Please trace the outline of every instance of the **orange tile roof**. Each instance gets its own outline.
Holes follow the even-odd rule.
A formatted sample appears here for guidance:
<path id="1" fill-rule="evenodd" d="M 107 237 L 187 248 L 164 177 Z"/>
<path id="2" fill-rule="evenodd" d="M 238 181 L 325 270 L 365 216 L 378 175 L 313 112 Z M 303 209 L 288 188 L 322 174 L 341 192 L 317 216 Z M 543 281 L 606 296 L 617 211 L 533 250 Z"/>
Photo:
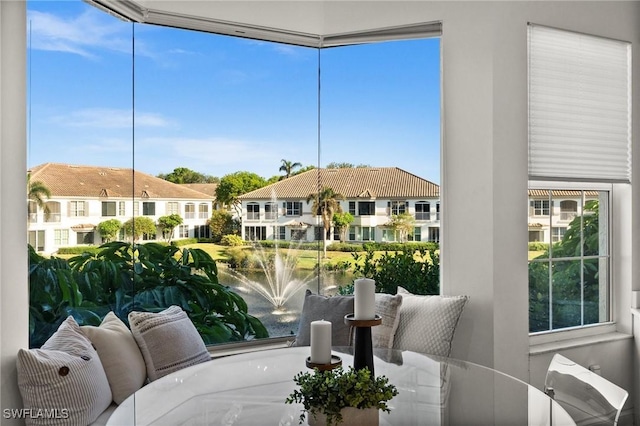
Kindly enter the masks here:
<path id="1" fill-rule="evenodd" d="M 371 167 L 359 167 L 357 168 L 313 169 L 287 178 L 267 186 L 245 194 L 239 197 L 241 200 L 258 199 L 270 199 L 274 196 L 279 199 L 305 199 L 312 193 L 317 192 L 319 187 L 329 187 L 346 198 L 362 198 L 366 199 L 377 198 L 399 199 L 412 198 L 439 198 L 439 186 L 429 181 L 396 167 L 375 168 Z"/>
<path id="2" fill-rule="evenodd" d="M 202 200 L 212 200 L 213 197 L 202 192 L 180 185 L 128 168 L 119 168 L 95 166 L 87 166 L 53 163 L 45 163 L 30 169 L 31 181 L 41 181 L 51 192 L 52 197 L 116 198 L 177 199 Z"/>
<path id="3" fill-rule="evenodd" d="M 581 197 L 581 190 L 552 190 L 554 197 Z M 542 197 L 547 199 L 549 196 L 549 190 L 545 189 L 529 189 L 528 192 L 529 197 L 536 198 Z M 590 197 L 596 197 L 599 195 L 598 191 L 589 190 L 585 192 L 585 196 Z"/>
<path id="4" fill-rule="evenodd" d="M 215 198 L 216 195 L 215 192 L 218 185 L 217 183 L 189 183 L 187 184 L 180 184 L 186 187 L 203 193 Z"/>

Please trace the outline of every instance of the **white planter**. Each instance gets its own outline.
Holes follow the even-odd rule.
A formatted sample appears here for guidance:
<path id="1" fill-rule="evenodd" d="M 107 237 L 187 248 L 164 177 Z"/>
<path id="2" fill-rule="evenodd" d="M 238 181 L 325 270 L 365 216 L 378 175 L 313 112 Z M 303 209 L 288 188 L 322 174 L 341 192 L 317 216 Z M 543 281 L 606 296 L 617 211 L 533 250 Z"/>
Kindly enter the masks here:
<path id="1" fill-rule="evenodd" d="M 341 410 L 342 416 L 342 422 L 338 425 L 351 426 L 377 426 L 379 423 L 379 416 L 378 409 L 375 407 L 364 409 L 360 409 L 352 407 L 346 407 Z M 314 417 L 314 411 L 307 413 L 308 425 L 313 426 L 327 426 L 326 416 L 322 413 L 316 413 Z"/>

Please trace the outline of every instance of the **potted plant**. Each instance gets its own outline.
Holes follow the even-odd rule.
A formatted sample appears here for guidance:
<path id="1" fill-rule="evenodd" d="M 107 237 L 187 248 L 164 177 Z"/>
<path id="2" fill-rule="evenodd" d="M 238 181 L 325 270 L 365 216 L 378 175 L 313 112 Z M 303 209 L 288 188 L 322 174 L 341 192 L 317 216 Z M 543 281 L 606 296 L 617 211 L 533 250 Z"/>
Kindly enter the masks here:
<path id="1" fill-rule="evenodd" d="M 300 372 L 294 378 L 294 382 L 300 387 L 287 397 L 286 404 L 301 403 L 305 406 L 298 423 L 302 424 L 307 414 L 309 425 L 374 425 L 378 425 L 378 410 L 390 411 L 387 402 L 398 394 L 397 388 L 389 382 L 386 376 L 372 377 L 367 368 L 355 370 L 352 366 L 345 370 L 341 366 L 332 370 L 322 371 L 316 369 L 312 372 Z"/>

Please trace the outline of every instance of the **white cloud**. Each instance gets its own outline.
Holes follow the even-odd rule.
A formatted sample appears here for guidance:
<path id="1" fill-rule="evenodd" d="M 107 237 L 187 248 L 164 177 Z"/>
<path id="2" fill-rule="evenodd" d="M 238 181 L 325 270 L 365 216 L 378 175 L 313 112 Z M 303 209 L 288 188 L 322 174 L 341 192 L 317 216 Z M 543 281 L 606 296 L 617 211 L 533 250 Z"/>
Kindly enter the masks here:
<path id="1" fill-rule="evenodd" d="M 107 16 L 96 10 L 89 10 L 75 17 L 63 17 L 48 13 L 30 10 L 28 14 L 28 21 L 30 36 L 30 47 L 34 49 L 64 52 L 80 55 L 87 58 L 96 59 L 98 55 L 95 50 L 106 50 L 127 53 L 131 53 L 132 49 L 131 44 L 130 26 Z"/>
<path id="2" fill-rule="evenodd" d="M 52 117 L 51 121 L 64 126 L 77 127 L 114 128 L 131 128 L 133 123 L 132 110 L 126 109 L 90 108 L 89 109 L 77 110 L 63 116 Z M 135 123 L 136 127 L 168 127 L 173 126 L 173 123 L 159 114 L 146 112 L 135 112 Z"/>

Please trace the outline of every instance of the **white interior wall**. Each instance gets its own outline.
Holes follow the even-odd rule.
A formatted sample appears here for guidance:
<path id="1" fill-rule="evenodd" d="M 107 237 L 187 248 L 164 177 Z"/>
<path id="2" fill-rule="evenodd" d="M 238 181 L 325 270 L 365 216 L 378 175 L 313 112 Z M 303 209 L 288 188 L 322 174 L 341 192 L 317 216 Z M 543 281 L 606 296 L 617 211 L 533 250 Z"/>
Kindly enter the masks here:
<path id="1" fill-rule="evenodd" d="M 17 387 L 15 360 L 19 348 L 28 347 L 28 304 L 26 216 L 25 190 L 26 186 L 26 48 L 26 14 L 25 1 L 0 1 L 0 409 L 21 408 L 22 402 Z M 0 421 L 3 425 L 15 423 L 2 417 Z"/>
<path id="2" fill-rule="evenodd" d="M 528 381 L 544 376 L 546 359 L 528 357 L 528 316 L 526 250 L 527 127 L 526 54 L 526 22 L 531 22 L 632 41 L 634 45 L 634 69 L 639 70 L 640 2 L 402 2 L 398 1 L 308 2 L 217 2 L 188 2 L 193 14 L 202 6 L 222 19 L 276 27 L 284 21 L 301 31 L 307 27 L 329 33 L 426 21 L 442 20 L 443 80 L 443 154 L 442 185 L 443 243 L 442 252 L 443 288 L 445 293 L 471 295 L 471 301 L 463 316 L 455 342 L 453 356 L 494 367 Z M 27 345 L 27 326 L 26 271 L 26 251 L 12 249 L 26 242 L 23 228 L 14 225 L 25 221 L 24 185 L 15 185 L 25 179 L 24 7 L 23 2 L 4 2 L 0 3 L 2 15 L 0 87 L 2 94 L 0 156 L 0 304 L 2 408 L 16 401 L 14 357 L 17 349 Z M 630 371 L 633 367 L 626 349 L 614 343 L 581 348 L 576 354 L 595 354 L 603 372 Z M 638 124 L 638 105 L 640 84 L 634 84 L 634 122 Z M 640 209 L 637 182 L 633 190 L 633 205 Z M 624 293 L 618 307 L 622 313 L 629 310 L 624 304 Z M 638 252 L 640 241 L 634 233 L 633 250 Z M 635 288 L 639 288 L 638 269 L 633 270 Z M 640 226 L 640 215 L 633 218 L 634 229 Z M 634 129 L 634 141 L 638 140 L 638 125 Z M 636 156 L 634 162 L 635 172 L 640 166 Z M 157 2 L 175 6 L 181 2 Z"/>

